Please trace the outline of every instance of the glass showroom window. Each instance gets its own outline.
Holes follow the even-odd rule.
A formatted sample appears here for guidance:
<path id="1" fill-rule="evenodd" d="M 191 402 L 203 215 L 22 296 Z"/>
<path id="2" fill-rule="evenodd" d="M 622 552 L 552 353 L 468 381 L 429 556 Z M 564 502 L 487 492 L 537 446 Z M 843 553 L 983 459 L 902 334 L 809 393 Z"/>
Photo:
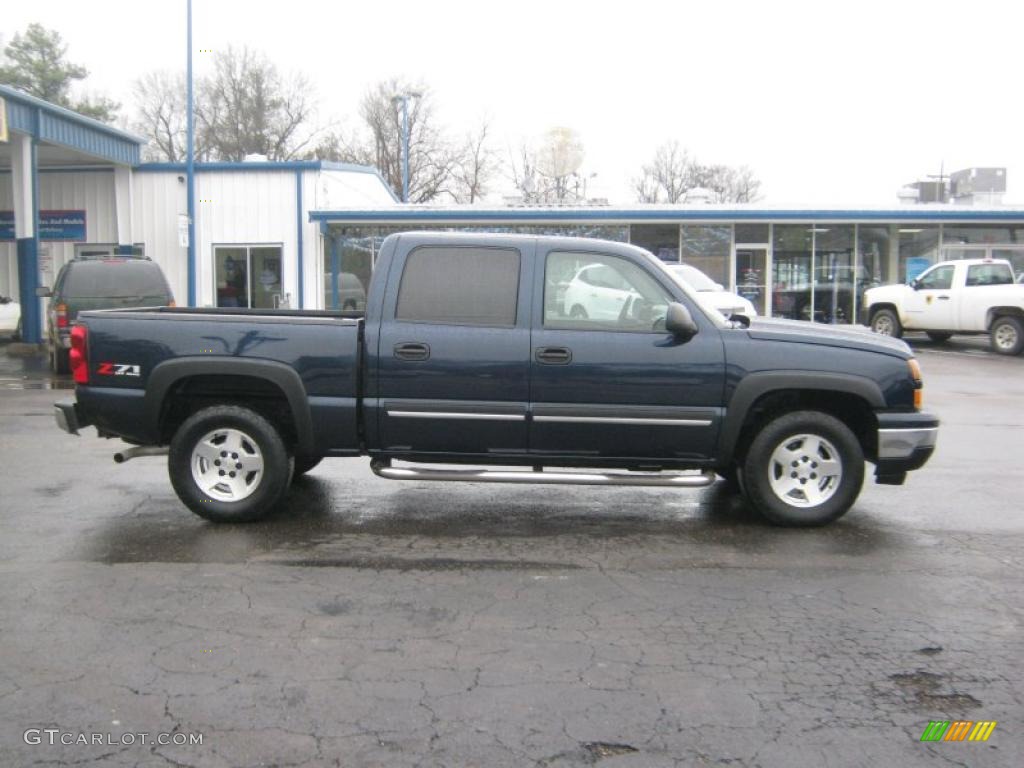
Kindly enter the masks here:
<path id="1" fill-rule="evenodd" d="M 864 292 L 869 288 L 888 283 L 892 281 L 889 268 L 889 257 L 891 240 L 890 227 L 886 225 L 870 226 L 860 225 L 857 231 L 858 267 L 854 322 L 864 321 Z"/>
<path id="2" fill-rule="evenodd" d="M 919 275 L 932 264 L 939 260 L 939 226 L 918 224 L 902 224 L 898 229 L 899 239 L 899 273 L 898 280 L 902 282 L 908 282 Z"/>
<path id="3" fill-rule="evenodd" d="M 730 285 L 729 267 L 732 238 L 732 225 L 723 226 L 683 226 L 681 234 L 681 261 L 700 270 L 714 281 L 723 285 Z"/>
<path id="4" fill-rule="evenodd" d="M 635 224 L 630 226 L 630 243 L 646 249 L 663 261 L 668 262 L 679 262 L 680 229 L 678 225 L 646 224 Z"/>
<path id="5" fill-rule="evenodd" d="M 810 292 L 812 268 L 812 235 L 811 228 L 808 224 L 787 225 L 775 224 L 774 229 L 772 286 L 772 310 L 774 316 L 792 319 L 810 319 Z"/>
<path id="6" fill-rule="evenodd" d="M 287 297 L 282 290 L 282 246 L 214 246 L 216 302 L 218 307 L 274 308 L 288 305 Z"/>

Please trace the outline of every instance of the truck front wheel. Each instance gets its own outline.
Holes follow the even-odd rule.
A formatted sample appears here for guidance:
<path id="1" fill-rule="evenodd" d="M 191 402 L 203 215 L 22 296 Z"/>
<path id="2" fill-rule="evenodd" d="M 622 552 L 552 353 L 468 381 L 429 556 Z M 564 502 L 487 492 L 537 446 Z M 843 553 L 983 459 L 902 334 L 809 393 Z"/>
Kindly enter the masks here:
<path id="1" fill-rule="evenodd" d="M 215 522 L 249 522 L 267 517 L 282 500 L 291 480 L 293 462 L 277 429 L 261 415 L 247 408 L 237 406 L 220 405 L 201 409 L 191 416 L 177 429 L 170 443 L 168 469 L 171 483 L 180 499 L 197 515 Z"/>
<path id="2" fill-rule="evenodd" d="M 871 330 L 881 335 L 897 338 L 901 338 L 903 331 L 902 326 L 896 313 L 890 309 L 880 309 L 871 314 Z"/>
<path id="3" fill-rule="evenodd" d="M 1011 316 L 1003 316 L 996 319 L 990 330 L 990 339 L 992 348 L 999 354 L 1010 355 L 1019 354 L 1024 348 L 1024 324 L 1019 317 Z"/>
<path id="4" fill-rule="evenodd" d="M 781 416 L 766 424 L 756 435 L 747 452 L 743 468 L 744 485 L 747 498 L 755 508 L 771 522 L 788 526 L 819 526 L 834 521 L 846 513 L 859 495 L 864 475 L 864 455 L 857 438 L 845 424 L 830 415 L 815 411 L 798 411 Z"/>

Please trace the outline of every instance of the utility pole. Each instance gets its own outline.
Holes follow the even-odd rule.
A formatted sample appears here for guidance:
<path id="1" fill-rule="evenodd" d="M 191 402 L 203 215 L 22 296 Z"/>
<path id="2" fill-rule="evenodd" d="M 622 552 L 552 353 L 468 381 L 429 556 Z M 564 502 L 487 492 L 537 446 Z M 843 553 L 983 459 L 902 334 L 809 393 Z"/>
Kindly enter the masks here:
<path id="1" fill-rule="evenodd" d="M 187 0 L 187 137 L 186 162 L 188 237 L 187 260 L 187 292 L 188 306 L 192 307 L 196 306 L 196 259 L 195 236 L 195 194 L 194 171 L 194 125 L 193 102 L 193 65 L 192 28 L 192 0 Z"/>
<path id="2" fill-rule="evenodd" d="M 402 174 L 403 178 L 402 199 L 403 204 L 409 202 L 409 152 L 410 136 L 408 120 L 408 100 L 412 98 L 420 98 L 422 94 L 414 91 L 405 91 L 392 97 L 392 102 L 396 107 L 401 103 L 402 115 Z"/>
<path id="3" fill-rule="evenodd" d="M 941 199 L 940 202 L 947 203 L 947 192 L 945 184 L 945 181 L 948 177 L 944 173 L 944 160 L 940 162 L 940 175 L 928 175 L 927 178 L 939 180 L 940 186 L 940 195 Z"/>

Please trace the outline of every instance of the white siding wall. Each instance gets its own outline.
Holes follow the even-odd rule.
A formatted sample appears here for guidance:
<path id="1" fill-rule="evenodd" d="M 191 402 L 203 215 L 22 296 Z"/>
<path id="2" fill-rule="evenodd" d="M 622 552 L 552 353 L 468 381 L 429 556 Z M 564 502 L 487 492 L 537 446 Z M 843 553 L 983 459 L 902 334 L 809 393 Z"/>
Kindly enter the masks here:
<path id="1" fill-rule="evenodd" d="M 133 196 L 134 237 L 144 244 L 145 254 L 159 264 L 168 280 L 177 304 L 184 306 L 187 301 L 187 249 L 178 245 L 178 215 L 187 213 L 186 184 L 177 180 L 180 174 L 175 172 L 134 173 Z"/>

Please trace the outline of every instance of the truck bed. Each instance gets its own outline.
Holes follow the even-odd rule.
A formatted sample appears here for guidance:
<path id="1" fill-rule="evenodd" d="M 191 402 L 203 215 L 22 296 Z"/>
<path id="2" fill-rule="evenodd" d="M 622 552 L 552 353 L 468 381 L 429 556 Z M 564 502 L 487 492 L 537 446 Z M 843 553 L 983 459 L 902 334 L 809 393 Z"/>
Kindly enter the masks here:
<path id="1" fill-rule="evenodd" d="M 311 436 L 306 447 L 320 453 L 349 451 L 358 448 L 357 405 L 360 388 L 359 363 L 361 355 L 362 313 L 288 309 L 258 310 L 239 308 L 156 308 L 83 312 L 78 320 L 89 327 L 90 384 L 78 387 L 78 399 L 106 420 L 95 425 L 100 429 L 143 443 L 166 443 L 161 405 L 170 388 L 188 387 L 196 398 L 215 394 L 220 386 L 236 392 L 249 372 L 276 372 L 277 385 L 298 411 L 295 420 L 308 422 Z"/>

